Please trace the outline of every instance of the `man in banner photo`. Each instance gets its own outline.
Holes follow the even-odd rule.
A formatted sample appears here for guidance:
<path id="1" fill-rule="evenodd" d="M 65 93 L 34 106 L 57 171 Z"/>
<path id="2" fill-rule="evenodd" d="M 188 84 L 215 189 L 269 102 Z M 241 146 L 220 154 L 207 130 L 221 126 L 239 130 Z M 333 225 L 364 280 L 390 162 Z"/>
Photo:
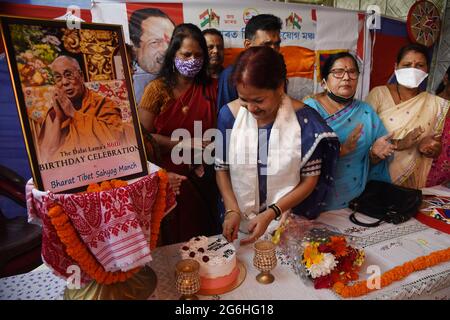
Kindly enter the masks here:
<path id="1" fill-rule="evenodd" d="M 56 90 L 51 101 L 52 105 L 47 114 L 40 134 L 38 143 L 40 147 L 40 162 L 46 162 L 60 158 L 64 152 L 69 152 L 77 148 L 92 150 L 103 147 L 112 143 L 121 144 L 123 139 L 123 128 L 120 108 L 111 100 L 96 93 L 86 88 L 83 82 L 83 73 L 77 60 L 68 56 L 60 56 L 54 60 L 50 66 L 55 82 Z"/>
<path id="2" fill-rule="evenodd" d="M 154 79 L 159 72 L 166 51 L 175 26 L 174 22 L 162 11 L 156 8 L 145 8 L 133 12 L 129 21 L 130 38 L 133 44 L 133 54 L 136 59 L 135 69 L 133 75 L 135 96 L 138 104 L 142 97 L 145 87 L 150 81 Z"/>

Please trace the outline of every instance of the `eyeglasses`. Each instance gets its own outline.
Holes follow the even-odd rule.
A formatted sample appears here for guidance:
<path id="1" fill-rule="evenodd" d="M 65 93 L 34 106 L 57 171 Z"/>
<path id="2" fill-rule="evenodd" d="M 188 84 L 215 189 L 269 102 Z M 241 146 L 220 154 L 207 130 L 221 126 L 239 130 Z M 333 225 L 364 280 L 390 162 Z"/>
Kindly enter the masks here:
<path id="1" fill-rule="evenodd" d="M 354 80 L 358 78 L 359 74 L 359 72 L 355 69 L 348 69 L 350 70 L 342 69 L 334 69 L 329 72 L 337 79 L 341 79 L 344 77 L 345 73 L 347 73 L 350 79 Z"/>
<path id="2" fill-rule="evenodd" d="M 58 74 L 60 73 L 55 73 L 53 77 L 56 83 L 57 83 L 61 82 L 63 78 L 66 78 L 68 80 L 74 80 L 75 78 L 75 74 L 71 71 L 67 70 L 62 74 L 64 75 Z"/>

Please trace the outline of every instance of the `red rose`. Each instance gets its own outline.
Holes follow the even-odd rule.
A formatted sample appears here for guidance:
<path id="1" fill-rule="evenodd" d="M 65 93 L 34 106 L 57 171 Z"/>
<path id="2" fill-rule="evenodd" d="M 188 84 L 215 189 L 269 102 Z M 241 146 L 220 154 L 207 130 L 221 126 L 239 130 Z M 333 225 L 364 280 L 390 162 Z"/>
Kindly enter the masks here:
<path id="1" fill-rule="evenodd" d="M 332 286 L 332 279 L 331 275 L 325 275 L 327 276 L 323 276 L 313 279 L 314 284 L 314 288 L 317 289 L 331 288 Z"/>
<path id="2" fill-rule="evenodd" d="M 318 251 L 322 253 L 330 253 L 332 252 L 332 248 L 329 245 L 325 244 L 320 244 L 318 247 Z"/>

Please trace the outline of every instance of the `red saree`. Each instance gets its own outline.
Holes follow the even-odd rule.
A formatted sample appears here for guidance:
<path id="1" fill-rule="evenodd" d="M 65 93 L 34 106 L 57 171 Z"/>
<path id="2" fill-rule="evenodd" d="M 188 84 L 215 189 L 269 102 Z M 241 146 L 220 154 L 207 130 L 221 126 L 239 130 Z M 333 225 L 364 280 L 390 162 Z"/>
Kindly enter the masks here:
<path id="1" fill-rule="evenodd" d="M 216 127 L 217 111 L 216 105 L 217 93 L 217 81 L 215 80 L 209 85 L 205 87 L 198 85 L 193 85 L 181 96 L 177 99 L 171 99 L 161 110 L 155 120 L 155 133 L 170 137 L 174 130 L 181 128 L 188 130 L 192 138 L 194 137 L 194 121 L 200 121 L 202 125 L 202 134 L 208 129 Z M 189 165 L 176 165 L 170 160 L 170 153 L 162 156 L 162 165 L 166 170 L 185 175 L 189 173 Z"/>
<path id="2" fill-rule="evenodd" d="M 196 175 L 189 164 L 176 165 L 172 162 L 170 153 L 161 156 L 161 161 L 159 165 L 168 171 L 187 176 L 189 180 L 183 181 L 177 200 L 177 207 L 165 217 L 161 226 L 161 243 L 164 245 L 186 241 L 195 236 L 202 235 L 208 236 L 220 233 L 220 221 L 217 209 L 217 202 L 218 192 L 215 181 L 215 173 L 212 166 L 205 166 L 205 173 L 201 178 Z M 217 89 L 217 81 L 213 81 L 210 85 L 205 87 L 193 84 L 179 99 L 170 99 L 155 119 L 155 133 L 170 137 L 175 129 L 182 128 L 188 130 L 193 138 L 194 134 L 194 121 L 202 121 L 202 134 L 208 129 L 216 127 L 217 111 L 216 107 Z"/>

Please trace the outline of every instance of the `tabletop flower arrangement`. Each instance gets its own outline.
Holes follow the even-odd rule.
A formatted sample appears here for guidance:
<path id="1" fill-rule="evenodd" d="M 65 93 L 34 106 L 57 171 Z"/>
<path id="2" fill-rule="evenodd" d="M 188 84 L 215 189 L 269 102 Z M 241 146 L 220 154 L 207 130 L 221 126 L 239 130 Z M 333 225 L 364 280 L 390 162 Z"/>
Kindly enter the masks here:
<path id="1" fill-rule="evenodd" d="M 335 285 L 346 285 L 359 279 L 358 273 L 365 259 L 365 254 L 363 250 L 356 247 L 353 243 L 352 238 L 348 238 L 342 234 L 339 230 L 332 226 L 319 222 L 306 220 L 292 215 L 285 220 L 273 234 L 272 240 L 278 247 L 283 256 L 287 258 L 288 264 L 292 266 L 295 273 L 304 281 L 310 282 L 312 280 L 315 289 L 324 289 L 322 288 L 334 289 Z"/>
<path id="2" fill-rule="evenodd" d="M 321 238 L 316 238 L 312 240 L 306 239 L 301 243 L 300 250 L 300 258 L 298 262 L 302 265 L 303 272 L 306 272 L 307 276 L 312 279 L 315 289 L 332 288 L 337 283 L 347 284 L 349 282 L 359 280 L 358 272 L 364 261 L 364 251 L 354 247 L 349 244 L 344 236 L 336 235 L 332 235 Z"/>
<path id="3" fill-rule="evenodd" d="M 366 295 L 376 290 L 382 289 L 409 276 L 410 274 L 450 261 L 450 247 L 431 252 L 426 255 L 417 257 L 393 268 L 386 270 L 380 275 L 380 286 L 367 286 L 367 279 L 359 279 L 359 271 L 364 263 L 365 257 L 364 251 L 356 246 L 357 238 L 343 236 L 340 230 L 330 225 L 319 222 L 306 220 L 292 215 L 282 223 L 272 236 L 272 242 L 278 245 L 281 257 L 287 258 L 287 264 L 292 266 L 295 273 L 304 281 L 313 282 L 315 289 L 329 288 L 343 298 L 354 298 Z"/>

